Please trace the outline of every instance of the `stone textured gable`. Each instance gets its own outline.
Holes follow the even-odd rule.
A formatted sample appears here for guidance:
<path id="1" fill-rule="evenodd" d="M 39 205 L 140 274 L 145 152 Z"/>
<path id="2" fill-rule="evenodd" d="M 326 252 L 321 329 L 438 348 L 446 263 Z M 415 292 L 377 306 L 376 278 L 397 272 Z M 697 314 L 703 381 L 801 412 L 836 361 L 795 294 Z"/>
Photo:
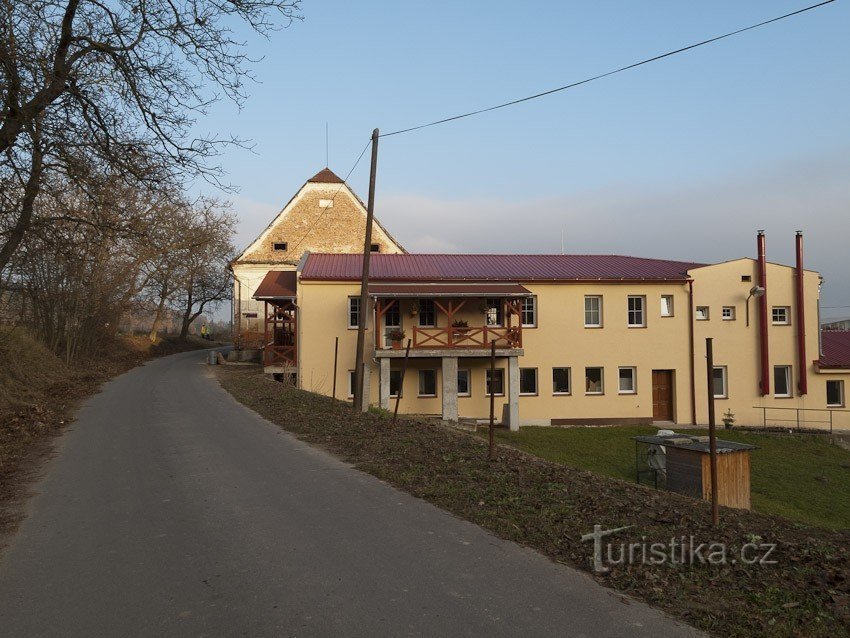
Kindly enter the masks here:
<path id="1" fill-rule="evenodd" d="M 341 190 L 337 184 L 308 183 L 285 209 L 284 213 L 235 263 L 297 264 L 306 251 L 326 253 L 362 253 L 366 221 L 362 205 L 344 186 Z M 376 223 L 373 227 L 372 243 L 380 245 L 380 253 L 400 253 L 405 251 Z M 274 243 L 287 243 L 287 251 L 274 250 Z M 333 208 L 325 208 L 320 205 L 320 201 L 333 199 Z"/>

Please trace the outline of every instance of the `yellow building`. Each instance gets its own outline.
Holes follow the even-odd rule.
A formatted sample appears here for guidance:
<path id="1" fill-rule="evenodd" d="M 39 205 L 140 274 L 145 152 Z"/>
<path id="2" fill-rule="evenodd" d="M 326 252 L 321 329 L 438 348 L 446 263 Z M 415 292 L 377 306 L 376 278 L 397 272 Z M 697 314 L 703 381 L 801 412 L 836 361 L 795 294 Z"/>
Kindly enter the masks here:
<path id="1" fill-rule="evenodd" d="M 522 424 L 707 423 L 709 383 L 706 364 L 706 338 L 713 339 L 714 361 L 711 384 L 718 420 L 731 413 L 737 424 L 850 428 L 850 413 L 845 411 L 845 387 L 850 380 L 850 332 L 832 332 L 821 339 L 818 305 L 822 280 L 817 272 L 802 269 L 802 235 L 797 235 L 798 264 L 789 266 L 767 262 L 763 233 L 757 239 L 757 257 L 712 264 L 605 255 L 410 255 L 378 224 L 372 242 L 364 384 L 369 403 L 389 409 L 399 395 L 402 413 L 440 415 L 447 420 L 488 418 L 491 344 L 496 344 L 495 400 L 498 419 L 516 429 Z M 294 378 L 300 388 L 345 399 L 352 397 L 365 220 L 363 203 L 327 168 L 308 181 L 260 237 L 235 262 L 234 321 L 252 314 L 263 337 L 265 371 Z M 409 363 L 402 387 L 403 344 L 411 342 Z"/>

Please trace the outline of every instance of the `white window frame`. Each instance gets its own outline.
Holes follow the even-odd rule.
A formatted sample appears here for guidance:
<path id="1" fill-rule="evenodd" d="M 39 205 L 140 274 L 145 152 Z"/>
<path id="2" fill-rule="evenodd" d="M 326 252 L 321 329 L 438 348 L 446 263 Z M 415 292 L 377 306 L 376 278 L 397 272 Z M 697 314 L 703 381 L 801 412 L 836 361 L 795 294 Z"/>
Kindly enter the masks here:
<path id="1" fill-rule="evenodd" d="M 403 398 L 403 378 L 401 370 L 390 370 L 389 374 L 390 376 L 390 391 L 389 398 Z M 399 383 L 398 392 L 394 394 L 392 390 L 392 379 L 394 374 L 399 375 Z"/>
<path id="2" fill-rule="evenodd" d="M 827 404 L 826 402 L 827 408 L 841 408 L 845 407 L 845 392 L 844 381 L 840 379 L 827 379 L 826 382 Z M 839 390 L 840 403 L 829 403 L 829 384 L 831 383 L 838 384 Z"/>
<path id="3" fill-rule="evenodd" d="M 418 392 L 417 396 L 421 398 L 432 398 L 437 397 L 437 369 L 429 368 L 418 369 Z M 423 379 L 423 373 L 427 373 L 429 372 L 433 374 L 434 382 L 433 384 L 434 388 L 434 394 L 422 393 Z"/>
<path id="4" fill-rule="evenodd" d="M 552 388 L 552 394 L 555 396 L 568 396 L 572 394 L 572 388 L 571 367 L 553 367 Z M 567 375 L 567 391 L 557 391 L 555 388 L 555 381 L 554 376 L 556 370 L 565 370 Z"/>
<path id="5" fill-rule="evenodd" d="M 710 321 L 710 306 L 696 306 L 695 311 L 695 319 L 698 321 Z"/>
<path id="6" fill-rule="evenodd" d="M 661 295 L 661 310 L 660 317 L 671 317 L 675 316 L 674 295 Z"/>
<path id="7" fill-rule="evenodd" d="M 436 306 L 433 299 L 421 299 L 418 301 L 419 309 L 417 320 L 418 327 L 428 327 L 432 328 L 437 326 L 437 313 Z M 429 304 L 431 308 L 431 314 L 434 320 L 430 323 L 422 323 L 423 315 L 422 308 L 424 304 Z"/>
<path id="8" fill-rule="evenodd" d="M 646 317 L 646 297 L 643 295 L 629 295 L 627 299 L 627 323 L 629 328 L 643 328 L 647 326 Z M 633 314 L 637 319 L 638 313 L 640 321 L 638 322 L 632 322 Z M 634 302 L 639 302 L 639 309 L 632 308 Z"/>
<path id="9" fill-rule="evenodd" d="M 357 329 L 359 321 L 360 303 L 360 297 L 349 297 L 348 302 L 348 313 L 347 317 L 348 325 L 348 329 Z M 357 320 L 352 325 L 352 317 L 356 315 Z"/>
<path id="10" fill-rule="evenodd" d="M 788 365 L 774 365 L 774 374 L 773 378 L 774 384 L 774 398 L 793 398 L 793 388 L 792 384 L 793 380 L 792 370 L 792 366 Z M 777 393 L 776 375 L 778 370 L 784 369 L 785 373 L 786 389 L 785 393 Z"/>
<path id="11" fill-rule="evenodd" d="M 356 370 L 348 370 L 348 398 L 353 400 L 354 396 L 354 388 L 356 380 L 355 374 Z"/>
<path id="12" fill-rule="evenodd" d="M 502 391 L 495 394 L 496 397 L 505 396 L 505 372 L 504 368 L 495 368 L 496 377 L 501 377 L 501 381 Z M 490 368 L 487 368 L 485 372 L 485 396 L 489 398 L 490 396 L 490 391 L 489 387 L 490 383 Z"/>
<path id="13" fill-rule="evenodd" d="M 457 397 L 470 397 L 471 395 L 472 380 L 471 369 L 458 369 L 458 378 L 463 373 L 465 373 L 467 380 L 467 392 L 460 392 L 458 383 L 458 390 Z"/>
<path id="14" fill-rule="evenodd" d="M 489 327 L 502 327 L 504 323 L 504 313 L 503 300 L 500 298 L 487 298 L 485 301 L 485 325 Z M 491 324 L 491 312 L 494 312 L 494 322 Z"/>
<path id="15" fill-rule="evenodd" d="M 539 393 L 539 385 L 538 368 L 520 368 L 519 372 L 520 392 L 519 391 L 520 396 L 537 396 Z M 533 371 L 534 375 L 534 392 L 527 392 L 522 391 L 522 372 L 529 370 Z"/>
<path id="16" fill-rule="evenodd" d="M 725 399 L 729 397 L 728 386 L 728 367 L 724 365 L 715 365 L 713 371 L 713 373 L 721 370 L 722 389 L 722 393 L 717 395 L 714 385 L 714 375 L 712 380 L 713 396 L 715 398 Z"/>
<path id="17" fill-rule="evenodd" d="M 584 300 L 584 328 L 603 328 L 603 299 L 602 295 L 585 295 Z M 588 313 L 595 313 L 598 315 L 598 322 L 596 323 L 588 322 Z M 597 308 L 588 310 L 588 302 L 593 300 L 597 301 Z"/>
<path id="18" fill-rule="evenodd" d="M 771 314 L 772 325 L 791 325 L 791 316 L 790 307 L 786 306 L 773 306 Z M 785 318 L 784 320 L 777 320 L 776 315 L 777 311 L 783 311 Z"/>
<path id="19" fill-rule="evenodd" d="M 736 321 L 736 306 L 723 306 L 722 308 L 721 319 L 724 321 Z M 727 310 L 729 314 L 727 315 Z"/>
<path id="20" fill-rule="evenodd" d="M 531 296 L 529 297 L 522 297 L 520 304 L 520 318 L 521 326 L 527 328 L 537 328 L 537 296 Z M 527 312 L 531 314 L 533 321 L 530 323 L 525 322 L 525 317 L 524 316 Z M 530 309 L 526 309 L 526 303 L 530 303 Z"/>
<path id="21" fill-rule="evenodd" d="M 618 368 L 618 394 L 625 395 L 630 395 L 637 394 L 637 368 L 633 366 L 622 366 Z M 627 370 L 631 372 L 631 390 L 623 390 L 621 384 L 622 377 L 621 379 L 620 373 Z"/>
<path id="22" fill-rule="evenodd" d="M 600 366 L 585 366 L 585 395 L 595 396 L 599 396 L 604 395 L 605 391 L 604 367 Z M 587 375 L 589 369 L 596 369 L 600 371 L 600 391 L 590 391 L 586 388 L 588 388 L 588 373 Z"/>

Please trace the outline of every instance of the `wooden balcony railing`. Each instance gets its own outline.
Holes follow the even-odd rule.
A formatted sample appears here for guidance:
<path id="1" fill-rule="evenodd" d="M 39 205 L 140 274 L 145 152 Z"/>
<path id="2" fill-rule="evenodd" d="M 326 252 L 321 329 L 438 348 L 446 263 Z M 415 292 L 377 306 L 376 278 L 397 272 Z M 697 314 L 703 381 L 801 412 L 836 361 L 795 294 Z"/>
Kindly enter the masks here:
<path id="1" fill-rule="evenodd" d="M 295 345 L 277 345 L 273 344 L 267 344 L 263 349 L 263 366 L 272 366 L 295 367 L 297 363 L 296 350 Z"/>
<path id="2" fill-rule="evenodd" d="M 522 331 L 520 327 L 497 327 L 491 326 L 460 328 L 455 327 L 437 328 L 426 328 L 413 326 L 412 348 L 488 348 L 494 341 L 499 348 L 522 348 Z"/>

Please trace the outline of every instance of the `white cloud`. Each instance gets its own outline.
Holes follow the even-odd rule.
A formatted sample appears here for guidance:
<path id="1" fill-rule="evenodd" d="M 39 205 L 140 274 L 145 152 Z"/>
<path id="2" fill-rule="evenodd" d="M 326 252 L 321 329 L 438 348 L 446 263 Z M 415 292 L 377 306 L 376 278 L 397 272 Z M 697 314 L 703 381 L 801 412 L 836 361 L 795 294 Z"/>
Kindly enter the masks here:
<path id="1" fill-rule="evenodd" d="M 642 187 L 615 184 L 603 190 L 579 192 L 556 199 L 529 198 L 523 201 L 501 201 L 492 197 L 437 199 L 418 194 L 392 194 L 379 197 L 378 215 L 382 223 L 412 252 L 482 252 L 559 253 L 563 234 L 566 253 L 616 253 L 640 256 L 712 262 L 755 255 L 755 234 L 758 229 L 766 229 L 769 260 L 794 264 L 794 230 L 805 232 L 806 267 L 820 271 L 826 280 L 823 297 L 824 306 L 850 305 L 850 253 L 847 248 L 850 231 L 850 148 L 839 152 L 745 175 L 732 175 L 709 182 Z M 825 310 L 825 316 L 850 314 L 850 309 Z"/>

